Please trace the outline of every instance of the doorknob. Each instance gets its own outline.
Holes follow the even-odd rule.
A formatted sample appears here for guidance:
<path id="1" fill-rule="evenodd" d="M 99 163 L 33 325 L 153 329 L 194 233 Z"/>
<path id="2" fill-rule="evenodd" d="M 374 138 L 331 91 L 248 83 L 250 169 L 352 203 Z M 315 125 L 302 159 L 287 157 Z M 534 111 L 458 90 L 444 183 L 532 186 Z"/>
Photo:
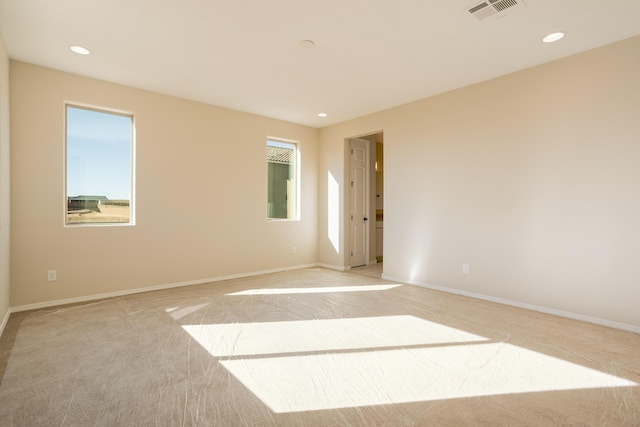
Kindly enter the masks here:
<path id="1" fill-rule="evenodd" d="M 366 217 L 362 218 L 365 220 L 363 221 L 368 221 L 368 218 Z"/>

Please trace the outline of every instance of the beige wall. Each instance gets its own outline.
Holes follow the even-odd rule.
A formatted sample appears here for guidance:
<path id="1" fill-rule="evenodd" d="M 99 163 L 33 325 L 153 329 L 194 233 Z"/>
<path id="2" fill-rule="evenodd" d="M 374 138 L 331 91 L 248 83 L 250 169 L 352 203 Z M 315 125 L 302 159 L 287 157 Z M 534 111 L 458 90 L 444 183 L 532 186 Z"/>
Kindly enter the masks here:
<path id="1" fill-rule="evenodd" d="M 314 129 L 98 81 L 11 61 L 11 238 L 11 307 L 315 263 L 339 267 L 347 266 L 345 227 L 346 138 L 384 131 L 385 143 L 385 277 L 472 294 L 640 328 L 640 313 L 635 305 L 640 298 L 640 274 L 635 268 L 640 250 L 640 142 L 640 36 L 614 44 L 462 89 L 322 129 Z M 63 131 L 65 100 L 134 112 L 137 126 L 137 226 L 131 227 L 64 228 Z M 267 222 L 265 218 L 265 140 L 267 136 L 299 140 L 302 159 L 302 222 Z M 0 122 L 2 205 L 0 311 L 8 308 L 8 204 L 7 54 L 1 51 Z M 48 269 L 58 270 L 57 282 L 46 282 Z M 470 264 L 470 275 L 462 275 L 462 263 Z M 339 222 L 335 234 L 328 226 L 334 219 Z"/>
<path id="2" fill-rule="evenodd" d="M 320 176 L 332 174 L 339 183 L 344 183 L 344 138 L 383 130 L 385 139 L 384 262 L 385 277 L 477 295 L 640 328 L 640 271 L 637 267 L 640 244 L 640 36 L 455 91 L 322 129 L 321 133 Z M 344 191 L 340 192 L 340 246 L 337 251 L 328 241 L 327 178 L 319 180 L 319 262 L 332 265 L 346 266 L 344 228 Z M 470 275 L 462 274 L 462 263 L 470 264 Z"/>
<path id="3" fill-rule="evenodd" d="M 50 301 L 264 271 L 315 263 L 317 259 L 317 182 L 318 130 L 289 123 L 161 95 L 13 61 L 11 65 L 11 158 L 12 176 L 11 305 L 15 307 Z M 137 138 L 136 205 L 136 226 L 114 227 L 63 227 L 64 191 L 63 150 L 64 149 L 64 101 L 69 101 L 128 111 L 135 113 Z M 266 140 L 268 136 L 299 141 L 302 167 L 301 198 L 301 222 L 266 222 Z M 47 283 L 47 272 L 56 269 L 59 280 Z"/>
<path id="4" fill-rule="evenodd" d="M 10 176 L 9 169 L 10 165 L 9 134 L 9 58 L 1 34 L 0 37 L 0 334 L 8 317 L 10 302 L 10 257 L 9 253 L 10 245 L 9 237 L 10 233 Z"/>

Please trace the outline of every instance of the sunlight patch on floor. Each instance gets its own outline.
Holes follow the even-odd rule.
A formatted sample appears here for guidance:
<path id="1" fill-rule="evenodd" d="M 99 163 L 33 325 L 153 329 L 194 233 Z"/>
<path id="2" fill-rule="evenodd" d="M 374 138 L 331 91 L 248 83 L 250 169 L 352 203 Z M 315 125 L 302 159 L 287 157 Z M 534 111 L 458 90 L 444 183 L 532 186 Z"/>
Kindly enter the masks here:
<path id="1" fill-rule="evenodd" d="M 348 292 L 354 292 L 377 291 L 387 290 L 402 286 L 401 284 L 392 284 L 388 285 L 371 285 L 351 286 L 329 287 L 290 288 L 275 288 L 255 289 L 242 291 L 226 294 L 227 296 L 266 295 L 291 294 L 308 294 L 325 293 Z"/>
<path id="2" fill-rule="evenodd" d="M 319 351 L 356 350 L 422 345 L 436 345 L 482 341 L 487 341 L 483 337 L 408 315 L 396 316 L 269 322 L 192 325 L 183 325 L 183 329 L 187 332 L 204 348 L 212 355 L 216 357 L 284 354 Z"/>
<path id="3" fill-rule="evenodd" d="M 500 343 L 481 343 L 472 345 L 387 350 L 379 351 L 228 360 L 219 362 L 272 410 L 279 413 L 426 401 L 506 394 L 580 389 L 636 386 L 633 382 L 562 360 L 511 345 Z"/>
<path id="4" fill-rule="evenodd" d="M 193 313 L 209 305 L 209 303 L 200 304 L 181 308 L 176 307 L 172 307 L 165 310 L 173 319 L 177 320 L 188 315 Z"/>
<path id="5" fill-rule="evenodd" d="M 183 325 L 184 330 L 214 357 L 223 358 L 219 362 L 273 411 L 279 413 L 415 402 L 507 394 L 599 388 L 638 386 L 634 382 L 547 355 L 506 343 L 493 341 L 481 336 L 409 315 L 377 317 L 224 324 Z"/>

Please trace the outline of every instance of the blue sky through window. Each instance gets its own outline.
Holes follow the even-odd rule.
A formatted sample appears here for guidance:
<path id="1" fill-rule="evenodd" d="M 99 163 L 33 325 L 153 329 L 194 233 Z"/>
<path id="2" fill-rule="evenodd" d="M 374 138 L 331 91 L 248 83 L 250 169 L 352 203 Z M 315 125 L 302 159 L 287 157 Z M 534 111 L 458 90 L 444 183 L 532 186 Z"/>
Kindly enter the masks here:
<path id="1" fill-rule="evenodd" d="M 112 200 L 117 199 L 131 200 L 131 158 L 132 120 L 130 116 L 96 111 L 87 109 L 67 106 L 67 197 L 83 195 L 104 196 Z"/>

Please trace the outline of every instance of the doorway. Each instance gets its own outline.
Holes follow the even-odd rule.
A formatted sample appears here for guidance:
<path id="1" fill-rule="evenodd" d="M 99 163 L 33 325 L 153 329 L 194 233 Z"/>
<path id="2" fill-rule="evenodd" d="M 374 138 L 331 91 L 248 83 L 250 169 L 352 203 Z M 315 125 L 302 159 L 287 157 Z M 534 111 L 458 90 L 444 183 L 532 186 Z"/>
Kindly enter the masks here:
<path id="1" fill-rule="evenodd" d="M 369 141 L 365 139 L 354 138 L 349 140 L 349 218 L 350 266 L 353 267 L 367 265 L 369 257 L 369 229 L 368 224 L 370 208 L 369 203 L 369 188 L 370 184 L 369 173 Z"/>
<path id="2" fill-rule="evenodd" d="M 348 165 L 346 165 L 348 181 L 345 183 L 348 190 L 348 210 L 346 219 L 349 231 L 347 252 L 350 268 L 375 264 L 381 262 L 383 257 L 383 161 L 383 132 L 378 132 L 348 139 Z"/>

